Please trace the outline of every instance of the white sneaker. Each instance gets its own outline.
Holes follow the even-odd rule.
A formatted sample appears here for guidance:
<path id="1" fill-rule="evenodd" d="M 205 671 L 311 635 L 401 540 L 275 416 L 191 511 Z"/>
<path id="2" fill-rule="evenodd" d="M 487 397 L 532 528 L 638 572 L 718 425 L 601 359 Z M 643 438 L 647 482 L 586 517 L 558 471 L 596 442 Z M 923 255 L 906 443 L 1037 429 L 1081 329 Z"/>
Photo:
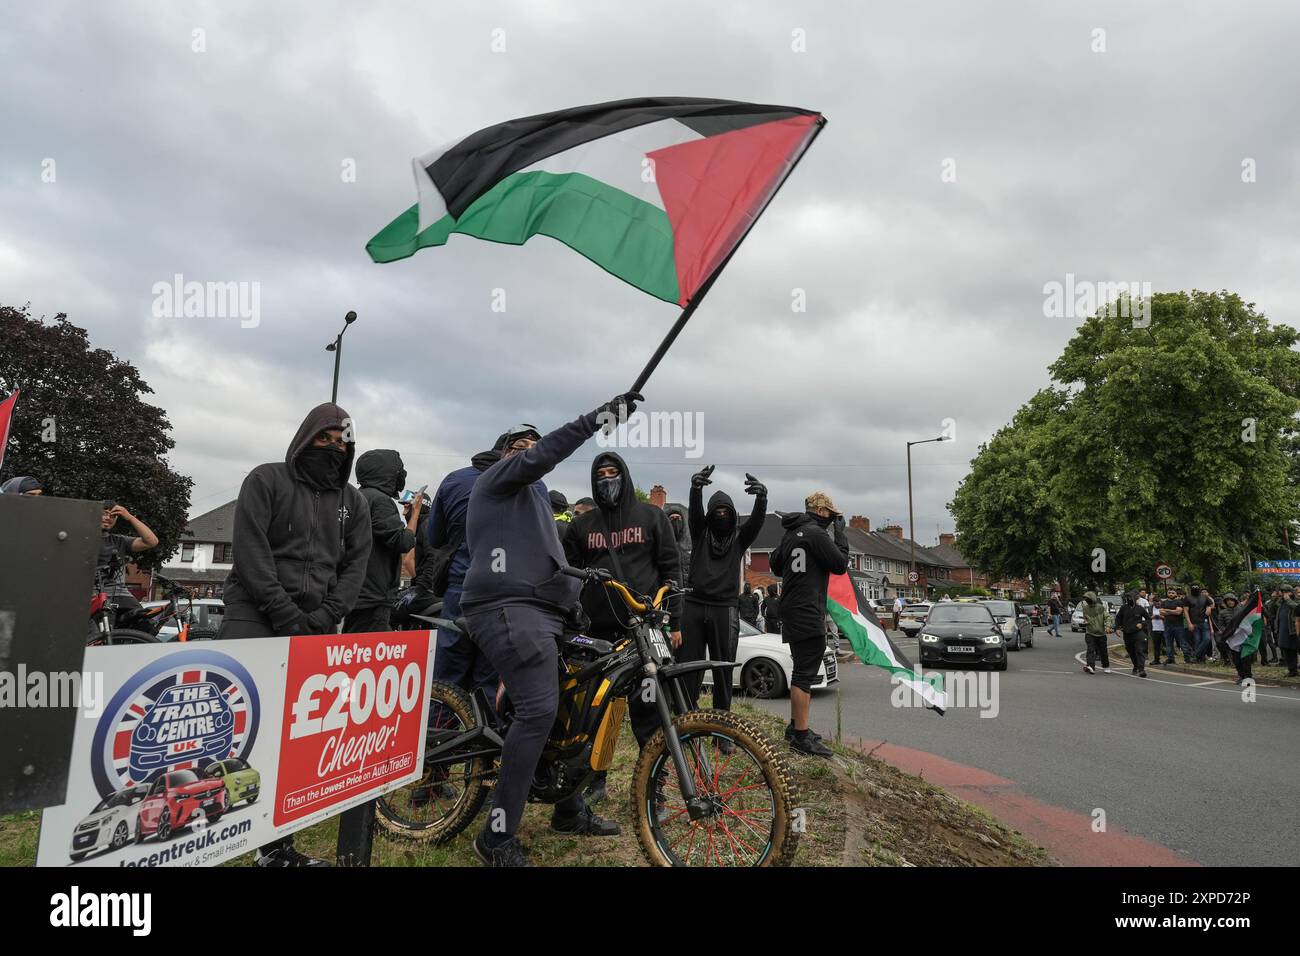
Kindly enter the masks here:
<path id="1" fill-rule="evenodd" d="M 1108 674 L 1112 673 L 1112 669 L 1108 667 L 1103 668 L 1104 673 Z"/>

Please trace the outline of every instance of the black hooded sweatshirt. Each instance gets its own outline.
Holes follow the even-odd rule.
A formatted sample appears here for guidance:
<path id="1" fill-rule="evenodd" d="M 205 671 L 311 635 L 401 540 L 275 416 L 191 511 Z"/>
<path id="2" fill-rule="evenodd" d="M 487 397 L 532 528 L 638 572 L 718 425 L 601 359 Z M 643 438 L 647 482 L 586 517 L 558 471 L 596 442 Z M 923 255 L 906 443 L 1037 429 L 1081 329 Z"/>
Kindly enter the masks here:
<path id="1" fill-rule="evenodd" d="M 323 429 L 346 428 L 350 420 L 345 410 L 330 402 L 309 411 L 290 444 L 283 462 L 260 464 L 247 475 L 238 494 L 233 528 L 233 563 L 224 585 L 225 617 L 231 620 L 268 621 L 276 634 L 327 633 L 353 608 L 361 588 L 372 541 L 368 504 L 360 492 L 347 484 L 356 447 L 351 441 L 339 462 L 338 475 L 322 490 L 315 489 L 299 465 L 299 458 Z M 306 616 L 318 611 L 317 620 L 308 623 Z"/>
<path id="2" fill-rule="evenodd" d="M 743 524 L 739 524 L 733 501 L 725 492 L 717 491 L 710 498 L 707 511 L 702 507 L 702 488 L 692 487 L 689 499 L 689 518 L 692 541 L 692 562 L 689 580 L 691 590 L 686 600 L 699 604 L 737 606 L 741 587 L 741 564 L 744 555 L 762 528 L 766 514 L 767 497 L 757 497 L 751 515 Z M 708 524 L 709 518 L 719 506 L 728 510 L 733 530 L 721 540 L 711 532 Z"/>
<path id="3" fill-rule="evenodd" d="M 782 589 L 780 609 L 783 641 L 788 642 L 815 637 L 824 640 L 827 590 L 829 575 L 846 572 L 848 564 L 848 543 L 844 530 L 838 523 L 829 528 L 821 527 L 813 515 L 805 512 L 786 515 L 781 521 L 786 533 L 769 560 L 772 572 L 782 576 Z"/>
<path id="4" fill-rule="evenodd" d="M 688 513 L 686 508 L 679 504 L 667 504 L 663 509 L 670 519 L 670 524 L 677 532 L 676 538 L 681 562 L 681 573 L 683 580 L 690 580 L 692 547 Z M 678 523 L 671 522 L 674 515 L 680 515 L 680 528 L 678 531 Z"/>
<path id="5" fill-rule="evenodd" d="M 402 556 L 415 546 L 415 534 L 407 528 L 395 499 L 405 485 L 406 473 L 400 454 L 392 449 L 373 449 L 361 455 L 356 464 L 356 478 L 369 508 L 372 538 L 372 546 L 365 577 L 354 608 L 366 608 L 393 604 L 396 598 Z"/>
<path id="6" fill-rule="evenodd" d="M 598 506 L 574 518 L 564 545 L 568 559 L 573 566 L 602 568 L 623 579 L 633 590 L 652 597 L 661 585 L 669 582 L 680 584 L 680 558 L 677 541 L 669 518 L 661 509 L 637 499 L 633 480 L 625 461 L 618 454 L 603 452 L 594 459 L 591 472 L 592 492 Z M 592 622 L 592 633 L 597 635 L 616 634 L 627 620 L 628 611 L 621 598 L 607 588 L 590 586 L 582 590 L 582 606 Z M 615 464 L 620 468 L 622 479 L 619 499 L 613 508 L 603 505 L 597 490 L 596 471 L 607 464 Z M 680 630 L 680 599 L 670 600 L 671 629 Z M 615 568 L 609 547 L 610 536 L 615 544 L 622 575 Z"/>

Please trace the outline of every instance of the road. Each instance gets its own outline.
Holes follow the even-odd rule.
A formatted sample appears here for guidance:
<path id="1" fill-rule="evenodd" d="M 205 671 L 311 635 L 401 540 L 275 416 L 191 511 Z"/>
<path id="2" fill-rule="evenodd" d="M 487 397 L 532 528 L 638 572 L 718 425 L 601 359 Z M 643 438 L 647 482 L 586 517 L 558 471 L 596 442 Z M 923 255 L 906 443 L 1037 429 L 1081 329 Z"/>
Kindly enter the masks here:
<path id="1" fill-rule="evenodd" d="M 1036 628 L 1034 647 L 1011 655 L 1008 670 L 996 675 L 995 716 L 981 717 L 978 706 L 951 707 L 943 717 L 925 709 L 892 706 L 889 674 L 855 662 L 842 666 L 839 690 L 843 733 L 938 755 L 926 779 L 947 786 L 944 777 L 971 783 L 973 793 L 1012 794 L 1031 838 L 1036 825 L 1063 838 L 1061 861 L 1170 864 L 1177 858 L 1206 865 L 1294 865 L 1300 861 L 1300 819 L 1294 808 L 1300 789 L 1300 692 L 1290 688 L 1258 687 L 1256 701 L 1247 703 L 1234 683 L 1149 669 L 1149 680 L 1130 676 L 1127 667 L 1087 676 L 1074 656 L 1083 650 L 1082 635 L 1067 632 L 1057 639 Z M 1109 833 L 1136 837 L 1124 855 L 1088 855 L 1101 844 L 1090 825 L 1100 809 Z M 837 717 L 834 689 L 815 695 L 813 726 L 824 735 L 833 734 Z M 915 641 L 891 631 L 899 647 L 915 662 Z M 788 700 L 758 701 L 763 708 L 788 717 Z M 908 770 L 907 759 L 892 760 Z M 926 755 L 910 754 L 914 764 Z"/>

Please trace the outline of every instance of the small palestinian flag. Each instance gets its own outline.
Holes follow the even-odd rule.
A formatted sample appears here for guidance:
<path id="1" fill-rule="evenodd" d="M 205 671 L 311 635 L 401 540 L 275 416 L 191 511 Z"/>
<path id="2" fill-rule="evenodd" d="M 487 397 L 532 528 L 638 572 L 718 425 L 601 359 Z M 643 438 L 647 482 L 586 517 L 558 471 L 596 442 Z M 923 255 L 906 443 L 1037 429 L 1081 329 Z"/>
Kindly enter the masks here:
<path id="1" fill-rule="evenodd" d="M 863 590 L 855 586 L 851 572 L 831 576 L 828 583 L 827 610 L 841 632 L 847 636 L 855 652 L 864 663 L 882 668 L 890 672 L 896 680 L 906 685 L 925 702 L 928 707 L 943 715 L 947 702 L 941 674 L 919 676 L 903 653 L 890 640 L 863 595 Z"/>
<path id="2" fill-rule="evenodd" d="M 1244 659 L 1257 652 L 1262 639 L 1264 626 L 1262 592 L 1255 590 L 1248 601 L 1244 602 L 1225 629 L 1229 636 L 1226 641 L 1229 648 L 1240 653 Z"/>
<path id="3" fill-rule="evenodd" d="M 539 233 L 558 240 L 643 292 L 683 306 L 724 262 L 766 206 L 826 120 L 818 113 L 804 109 L 698 98 L 641 98 L 580 107 L 508 121 L 482 130 L 413 160 L 418 200 L 365 246 L 373 262 L 388 262 L 410 256 L 420 248 L 443 245 L 455 233 L 518 246 Z"/>
<path id="4" fill-rule="evenodd" d="M 3 465 L 5 451 L 18 396 L 20 391 L 16 389 L 9 397 L 0 402 L 0 466 Z"/>

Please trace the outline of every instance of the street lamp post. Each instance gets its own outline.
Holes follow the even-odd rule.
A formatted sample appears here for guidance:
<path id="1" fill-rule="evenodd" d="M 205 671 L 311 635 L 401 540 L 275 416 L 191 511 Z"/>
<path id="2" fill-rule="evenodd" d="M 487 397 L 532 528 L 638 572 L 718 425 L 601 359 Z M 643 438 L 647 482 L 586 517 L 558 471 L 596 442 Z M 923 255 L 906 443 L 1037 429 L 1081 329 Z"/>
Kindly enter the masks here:
<path id="1" fill-rule="evenodd" d="M 909 538 L 910 552 L 909 575 L 909 585 L 914 587 L 915 583 L 911 577 L 916 574 L 915 553 L 915 544 L 912 485 L 911 464 L 911 447 L 915 445 L 933 442 L 939 442 L 947 440 L 947 436 L 940 436 L 936 438 L 907 442 L 907 466 L 909 509 Z"/>
<path id="2" fill-rule="evenodd" d="M 334 341 L 325 347 L 325 351 L 334 352 L 335 356 L 331 402 L 336 403 L 340 367 L 342 338 L 348 327 L 357 319 L 356 311 L 349 311 L 345 316 L 345 324 Z"/>

